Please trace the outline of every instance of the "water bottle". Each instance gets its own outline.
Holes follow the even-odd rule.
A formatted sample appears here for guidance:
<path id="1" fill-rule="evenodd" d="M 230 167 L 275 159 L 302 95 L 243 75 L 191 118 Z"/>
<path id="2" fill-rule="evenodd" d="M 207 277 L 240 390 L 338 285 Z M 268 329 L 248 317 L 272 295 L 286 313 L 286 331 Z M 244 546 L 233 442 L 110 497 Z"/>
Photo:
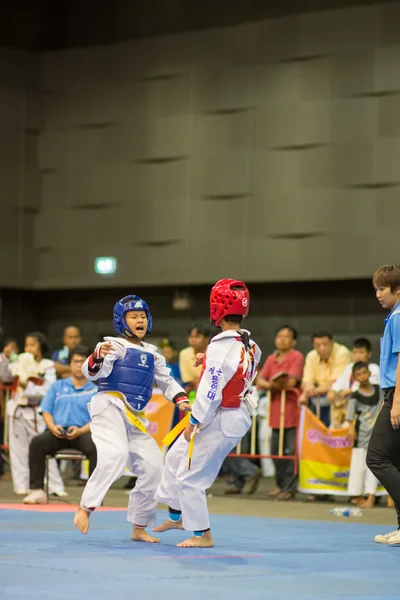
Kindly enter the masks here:
<path id="1" fill-rule="evenodd" d="M 330 510 L 330 514 L 335 515 L 333 516 L 354 517 L 360 517 L 362 516 L 362 512 L 360 508 L 354 507 L 336 507 Z"/>

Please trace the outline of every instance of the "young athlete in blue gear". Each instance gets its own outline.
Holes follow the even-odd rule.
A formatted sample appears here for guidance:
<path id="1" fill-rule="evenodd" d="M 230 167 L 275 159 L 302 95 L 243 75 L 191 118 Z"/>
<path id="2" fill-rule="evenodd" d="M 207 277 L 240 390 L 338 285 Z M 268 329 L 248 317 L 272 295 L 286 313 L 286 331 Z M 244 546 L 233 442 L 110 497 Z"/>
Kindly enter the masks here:
<path id="1" fill-rule="evenodd" d="M 114 307 L 114 327 L 119 337 L 105 337 L 82 367 L 82 371 L 89 380 L 98 380 L 99 386 L 98 391 L 89 404 L 92 437 L 97 449 L 97 465 L 83 492 L 80 507 L 74 516 L 74 524 L 81 533 L 87 533 L 89 528 L 89 518 L 91 511 L 100 506 L 110 486 L 124 473 L 126 465 L 137 477 L 136 487 L 130 492 L 127 520 L 133 524 L 132 539 L 147 542 L 160 541 L 148 533 L 145 528 L 155 523 L 156 507 L 155 493 L 161 478 L 163 463 L 161 453 L 155 441 L 147 432 L 144 411 L 152 395 L 154 379 L 168 401 L 179 405 L 180 410 L 191 410 L 185 390 L 172 378 L 164 358 L 157 352 L 156 347 L 143 341 L 145 335 L 151 333 L 152 317 L 147 303 L 134 294 L 117 301 Z"/>

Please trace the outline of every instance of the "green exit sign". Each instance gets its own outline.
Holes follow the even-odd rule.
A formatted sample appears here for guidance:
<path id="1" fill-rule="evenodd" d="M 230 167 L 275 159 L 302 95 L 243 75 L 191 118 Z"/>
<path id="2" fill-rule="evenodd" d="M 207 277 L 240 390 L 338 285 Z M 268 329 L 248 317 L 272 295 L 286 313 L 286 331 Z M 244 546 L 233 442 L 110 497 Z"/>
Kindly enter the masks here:
<path id="1" fill-rule="evenodd" d="M 109 275 L 115 273 L 117 268 L 117 261 L 115 257 L 97 257 L 94 262 L 94 269 L 96 273 L 103 275 Z"/>

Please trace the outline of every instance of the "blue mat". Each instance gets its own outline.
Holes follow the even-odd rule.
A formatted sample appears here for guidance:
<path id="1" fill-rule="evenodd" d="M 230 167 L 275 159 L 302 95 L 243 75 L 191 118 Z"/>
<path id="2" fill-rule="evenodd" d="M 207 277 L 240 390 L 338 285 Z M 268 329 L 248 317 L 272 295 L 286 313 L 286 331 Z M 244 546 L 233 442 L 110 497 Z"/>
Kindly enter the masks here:
<path id="1" fill-rule="evenodd" d="M 386 533 L 391 528 L 345 521 L 339 523 L 212 515 L 212 527 L 216 547 L 212 549 L 182 549 L 174 546 L 185 538 L 185 532 L 173 531 L 161 534 L 161 544 L 134 543 L 129 540 L 130 526 L 125 520 L 125 512 L 104 512 L 93 515 L 89 536 L 82 536 L 72 527 L 72 513 L 47 513 L 0 510 L 0 600 L 22 598 L 48 600 L 95 599 L 122 600 L 142 597 L 148 600 L 176 600 L 178 595 L 187 600 L 301 600 L 322 599 L 399 600 L 400 548 L 374 544 L 375 533 Z M 166 513 L 160 512 L 158 522 L 164 520 Z"/>

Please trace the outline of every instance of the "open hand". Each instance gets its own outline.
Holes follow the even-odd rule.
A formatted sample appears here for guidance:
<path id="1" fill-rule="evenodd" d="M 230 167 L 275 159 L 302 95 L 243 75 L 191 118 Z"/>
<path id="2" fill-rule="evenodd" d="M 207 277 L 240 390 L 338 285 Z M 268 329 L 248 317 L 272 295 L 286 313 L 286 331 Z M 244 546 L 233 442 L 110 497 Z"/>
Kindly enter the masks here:
<path id="1" fill-rule="evenodd" d="M 391 422 L 393 429 L 399 429 L 400 427 L 400 401 L 394 397 L 393 401 L 393 405 L 390 414 Z"/>

